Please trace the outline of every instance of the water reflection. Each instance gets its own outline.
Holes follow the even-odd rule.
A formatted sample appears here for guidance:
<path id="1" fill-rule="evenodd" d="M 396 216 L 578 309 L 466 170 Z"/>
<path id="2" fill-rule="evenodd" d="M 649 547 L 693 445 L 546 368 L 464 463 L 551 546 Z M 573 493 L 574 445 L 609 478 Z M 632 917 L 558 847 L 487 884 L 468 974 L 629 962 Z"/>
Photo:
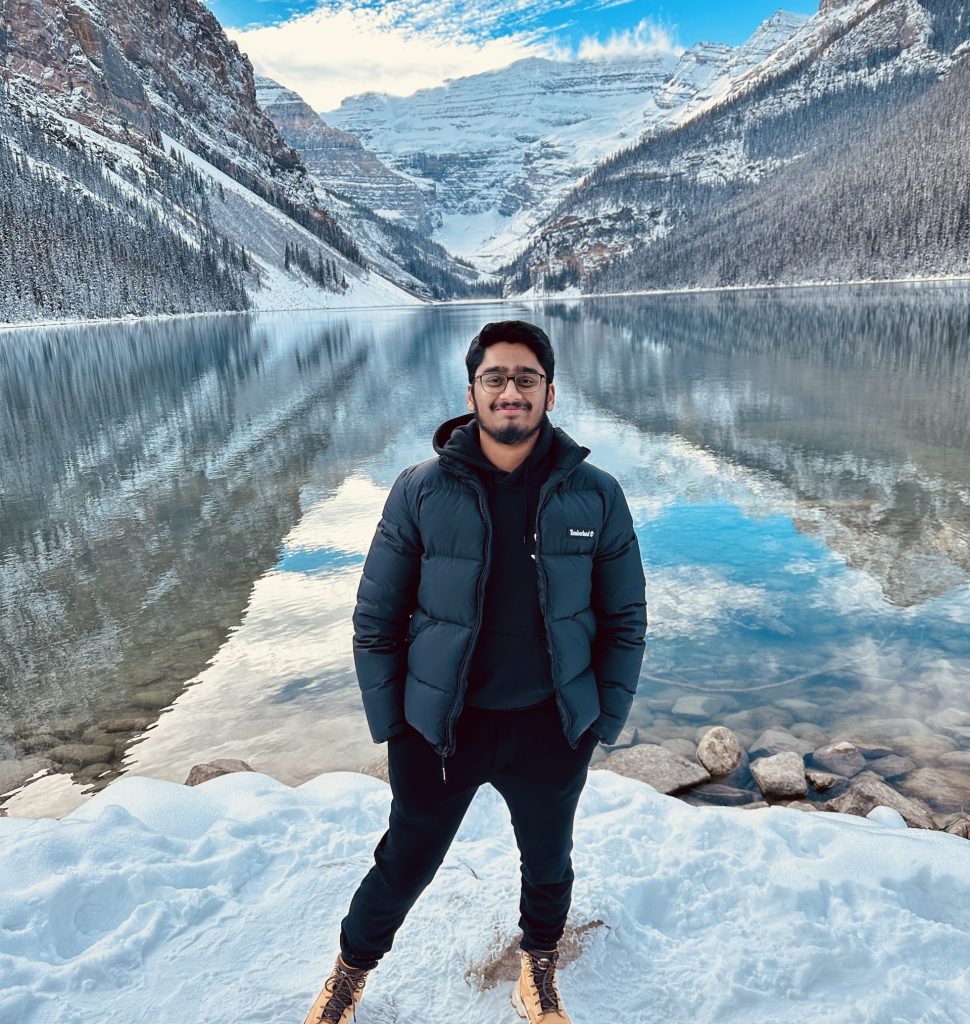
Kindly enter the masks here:
<path id="1" fill-rule="evenodd" d="M 327 315 L 243 316 L 8 335 L 0 347 L 0 742 L 11 741 L 21 762 L 67 740 L 120 743 L 110 766 L 182 781 L 193 762 L 238 756 L 290 783 L 326 770 L 358 767 L 381 752 L 368 738 L 353 672 L 350 619 L 359 572 L 389 485 L 402 467 L 431 456 L 430 434 L 442 420 L 463 411 L 465 347 L 483 321 L 523 315 L 547 326 L 558 350 L 556 422 L 593 451 L 591 460 L 620 478 L 630 499 L 647 568 L 651 622 L 644 682 L 630 721 L 658 742 L 691 739 L 698 727 L 724 721 L 749 740 L 771 723 L 817 739 L 852 732 L 948 772 L 970 745 L 947 707 L 965 707 L 970 654 L 970 397 L 967 290 L 953 289 L 838 290 L 666 297 L 526 306 L 465 306 Z M 4 803 L 13 814 L 66 813 L 106 766 L 57 768 Z M 150 728 L 105 735 L 102 719 L 148 714 Z"/>
<path id="2" fill-rule="evenodd" d="M 115 742 L 94 727 L 102 719 L 143 715 L 169 705 L 239 625 L 254 583 L 278 562 L 281 541 L 301 517 L 301 489 L 311 477 L 317 486 L 336 489 L 353 466 L 387 444 L 399 412 L 400 366 L 429 361 L 441 322 L 419 311 L 384 315 L 375 323 L 351 316 L 324 322 L 292 315 L 265 324 L 246 316 L 24 332 L 9 335 L 0 351 L 0 708 L 0 733 L 24 742 L 20 754 L 31 754 L 62 741 Z"/>
<path id="3" fill-rule="evenodd" d="M 970 570 L 970 457 L 970 293 L 965 286 L 851 288 L 715 294 L 604 301 L 551 310 L 574 360 L 585 368 L 576 384 L 591 401 L 649 434 L 671 434 L 734 465 L 749 468 L 778 481 L 799 500 L 798 526 L 819 535 L 852 564 L 877 577 L 888 600 L 906 606 L 945 592 L 966 579 Z"/>

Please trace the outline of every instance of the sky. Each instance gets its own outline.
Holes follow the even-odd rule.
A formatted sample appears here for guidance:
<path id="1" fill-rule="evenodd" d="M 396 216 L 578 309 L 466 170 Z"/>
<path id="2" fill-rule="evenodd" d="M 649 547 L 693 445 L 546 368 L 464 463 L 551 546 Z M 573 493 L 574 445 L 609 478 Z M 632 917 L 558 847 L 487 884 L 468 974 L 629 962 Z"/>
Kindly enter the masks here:
<path id="1" fill-rule="evenodd" d="M 701 40 L 737 45 L 750 36 L 760 23 L 778 10 L 777 0 L 756 0 L 727 4 L 713 0 L 654 2 L 647 0 L 460 0 L 209 0 L 209 6 L 231 37 L 251 59 L 257 74 L 266 75 L 295 90 L 319 112 L 335 109 L 345 97 L 371 91 L 402 95 L 442 84 L 446 80 L 495 69 L 531 55 L 565 60 L 580 57 L 608 58 L 639 53 L 677 53 Z M 783 9 L 800 14 L 814 14 L 818 3 L 792 0 Z"/>

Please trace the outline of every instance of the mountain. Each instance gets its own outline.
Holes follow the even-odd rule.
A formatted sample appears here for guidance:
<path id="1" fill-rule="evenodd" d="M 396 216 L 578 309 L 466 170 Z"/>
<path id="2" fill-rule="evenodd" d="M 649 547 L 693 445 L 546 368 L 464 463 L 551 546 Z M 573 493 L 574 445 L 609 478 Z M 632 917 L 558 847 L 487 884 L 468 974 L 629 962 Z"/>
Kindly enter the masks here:
<path id="1" fill-rule="evenodd" d="M 256 77 L 256 100 L 275 124 L 284 140 L 297 151 L 310 173 L 328 188 L 389 219 L 401 220 L 420 230 L 426 227 L 431 186 L 419 184 L 409 177 L 390 168 L 373 152 L 365 148 L 354 135 L 328 125 L 299 95 L 267 77 Z"/>
<path id="2" fill-rule="evenodd" d="M 428 193 L 404 175 L 390 169 L 352 135 L 327 125 L 298 94 L 265 77 L 257 79 L 257 100 L 279 130 L 284 139 L 297 150 L 321 194 L 327 195 L 329 208 L 367 252 L 372 266 L 401 286 L 426 297 L 438 299 L 482 293 L 497 294 L 500 287 L 434 242 L 427 234 Z M 397 203 L 402 209 L 387 209 Z"/>
<path id="3" fill-rule="evenodd" d="M 967 271 L 969 171 L 966 160 L 968 145 L 966 52 L 970 30 L 963 5 L 950 0 L 851 0 L 829 3 L 764 60 L 674 126 L 604 160 L 535 230 L 525 251 L 505 269 L 511 294 L 570 290 L 584 292 L 849 279 Z"/>
<path id="4" fill-rule="evenodd" d="M 252 66 L 200 0 L 70 0 L 7 0 L 1 36 L 0 172 L 5 186 L 0 211 L 0 234 L 11 242 L 0 251 L 0 320 L 11 322 L 67 317 L 109 316 L 220 309 L 309 307 L 414 302 L 440 293 L 438 263 L 451 263 L 446 254 L 431 258 L 412 250 L 408 236 L 397 239 L 401 262 L 388 258 L 387 247 L 369 254 L 354 236 L 358 217 L 339 222 L 345 207 L 324 191 L 258 103 Z M 420 279 L 423 271 L 432 271 L 433 283 Z"/>
<path id="5" fill-rule="evenodd" d="M 737 48 L 702 44 L 678 56 L 670 51 L 619 59 L 550 60 L 530 57 L 499 70 L 458 79 L 404 98 L 369 93 L 346 99 L 338 109 L 322 115 L 329 125 L 351 133 L 386 164 L 429 189 L 433 237 L 450 249 L 488 268 L 515 252 L 526 235 L 598 161 L 647 134 L 674 125 L 696 105 L 722 93 L 799 29 L 805 19 L 781 12 L 763 24 L 747 43 Z M 395 209 L 415 227 L 407 191 L 398 199 L 389 196 L 385 209 Z"/>

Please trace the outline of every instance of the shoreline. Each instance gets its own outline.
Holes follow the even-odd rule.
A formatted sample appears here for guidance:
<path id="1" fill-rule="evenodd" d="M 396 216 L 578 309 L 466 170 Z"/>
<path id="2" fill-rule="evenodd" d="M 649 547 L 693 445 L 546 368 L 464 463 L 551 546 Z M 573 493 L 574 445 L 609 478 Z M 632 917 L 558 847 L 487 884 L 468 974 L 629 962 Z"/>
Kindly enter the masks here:
<path id="1" fill-rule="evenodd" d="M 0 320 L 0 334 L 21 330 L 151 322 L 214 316 L 258 316 L 263 314 L 341 312 L 469 305 L 521 304 L 526 305 L 542 302 L 581 301 L 590 299 L 646 297 L 743 292 L 824 289 L 861 286 L 943 284 L 970 284 L 970 274 L 891 278 L 805 281 L 801 282 L 713 286 L 691 286 L 611 292 L 582 293 L 570 291 L 531 295 L 425 300 L 418 304 L 394 304 L 260 308 L 245 310 L 219 310 L 120 316 L 116 317 L 57 319 L 13 323 Z"/>
<path id="2" fill-rule="evenodd" d="M 647 726 L 628 724 L 613 745 L 598 744 L 593 753 L 589 770 L 608 769 L 694 806 L 757 808 L 784 806 L 810 812 L 835 812 L 866 815 L 875 805 L 887 806 L 900 813 L 909 826 L 951 832 L 970 840 L 970 783 L 957 793 L 958 778 L 968 779 L 970 750 L 955 747 L 954 767 L 940 767 L 940 757 L 915 757 L 918 740 L 907 746 L 826 736 L 818 726 L 802 723 L 805 728 L 766 725 L 755 739 L 745 738 L 753 730 L 706 724 L 694 726 L 694 740 L 687 739 L 689 728 L 664 736 Z M 144 710 L 76 730 L 75 736 L 62 735 L 56 748 L 37 747 L 30 736 L 19 737 L 19 757 L 0 759 L 0 801 L 28 791 L 33 781 L 61 773 L 83 788 L 83 803 L 130 773 L 123 768 L 125 752 L 151 728 Z M 243 761 L 199 760 L 186 770 L 186 786 L 230 771 L 253 770 L 274 778 L 272 770 Z M 318 772 L 309 779 L 339 771 L 355 771 L 388 781 L 385 750 L 361 765 Z M 963 735 L 970 715 L 953 708 L 946 727 L 934 735 Z M 12 814 L 0 805 L 0 817 L 36 818 L 29 814 Z M 198 769 L 222 763 L 230 766 L 200 774 Z M 12 783 L 18 763 L 26 777 Z M 797 732 L 814 735 L 811 741 L 800 739 Z M 103 741 L 113 738 L 111 754 Z"/>

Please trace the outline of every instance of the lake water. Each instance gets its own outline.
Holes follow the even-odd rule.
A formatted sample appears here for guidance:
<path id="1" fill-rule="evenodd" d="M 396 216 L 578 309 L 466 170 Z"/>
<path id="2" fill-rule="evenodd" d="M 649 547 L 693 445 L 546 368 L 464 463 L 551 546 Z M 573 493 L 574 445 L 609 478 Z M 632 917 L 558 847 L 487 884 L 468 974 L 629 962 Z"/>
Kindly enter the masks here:
<path id="1" fill-rule="evenodd" d="M 970 799 L 970 292 L 965 285 L 912 285 L 267 315 L 246 315 L 10 332 L 0 335 L 0 778 L 17 787 L 0 805 L 15 816 L 62 815 L 125 770 L 183 782 L 191 765 L 218 757 L 237 757 L 290 784 L 327 770 L 358 769 L 382 753 L 367 734 L 353 670 L 351 617 L 360 570 L 390 484 L 403 467 L 432 456 L 431 435 L 441 421 L 464 412 L 464 351 L 486 320 L 522 317 L 543 324 L 557 348 L 555 423 L 593 451 L 589 459 L 620 479 L 633 511 L 648 580 L 648 650 L 630 722 L 645 740 L 689 748 L 706 726 L 724 723 L 750 743 L 767 727 L 782 727 L 816 745 L 845 736 L 913 759 L 913 770 L 892 782 L 946 812 Z M 69 742 L 115 747 L 87 768 L 36 760 Z M 129 719 L 130 731 L 104 732 L 108 719 Z M 35 775 L 22 786 L 16 764 Z"/>

